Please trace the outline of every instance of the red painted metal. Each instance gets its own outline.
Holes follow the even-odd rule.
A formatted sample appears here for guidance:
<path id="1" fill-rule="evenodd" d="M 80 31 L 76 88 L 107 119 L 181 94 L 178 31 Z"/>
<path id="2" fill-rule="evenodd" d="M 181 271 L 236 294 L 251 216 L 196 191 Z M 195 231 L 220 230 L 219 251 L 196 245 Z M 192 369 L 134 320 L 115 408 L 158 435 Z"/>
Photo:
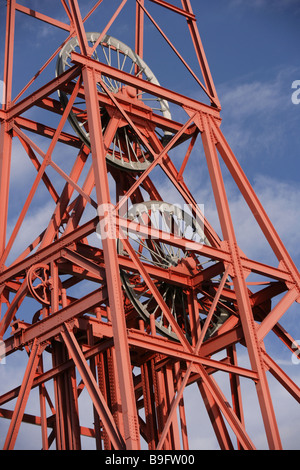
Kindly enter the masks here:
<path id="1" fill-rule="evenodd" d="M 254 449 L 256 437 L 248 431 L 247 408 L 241 382 L 252 382 L 269 449 L 280 449 L 282 444 L 267 373 L 271 373 L 292 400 L 300 401 L 300 389 L 267 351 L 265 340 L 271 332 L 292 353 L 300 355 L 294 339 L 278 322 L 300 298 L 300 274 L 269 219 L 221 131 L 220 105 L 203 47 L 190 0 L 181 0 L 182 7 L 163 0 L 136 0 L 133 63 L 130 73 L 122 68 L 120 56 L 128 53 L 110 44 L 106 36 L 129 2 L 122 0 L 93 44 L 89 44 L 85 26 L 86 20 L 106 10 L 101 0 L 82 18 L 79 0 L 60 1 L 68 21 L 55 19 L 56 5 L 53 1 L 53 17 L 8 0 L 4 67 L 5 99 L 0 115 L 0 289 L 1 311 L 0 332 L 5 348 L 8 368 L 11 358 L 23 351 L 24 376 L 18 387 L 7 389 L 0 397 L 0 418 L 10 420 L 4 449 L 18 447 L 19 430 L 23 422 L 40 427 L 40 442 L 36 447 L 77 450 L 83 449 L 82 437 L 88 437 L 96 449 L 156 450 L 189 449 L 191 436 L 197 440 L 199 427 L 191 430 L 185 398 L 187 389 L 195 384 L 193 413 L 198 412 L 197 404 L 203 403 L 220 449 Z M 16 14 L 30 16 L 65 33 L 65 40 L 16 96 L 12 97 L 14 39 L 18 32 L 15 23 Z M 189 77 L 193 77 L 209 104 L 191 98 L 144 78 L 139 67 L 140 58 L 145 61 L 146 20 L 150 21 L 176 56 Z M 222 158 L 280 264 L 275 267 L 247 257 L 238 246 L 220 163 Z M 155 182 L 155 172 L 158 168 L 191 211 L 193 221 L 202 223 L 205 231 L 200 241 L 179 233 L 174 211 L 170 214 L 167 202 L 162 203 L 165 226 L 152 226 L 141 208 L 143 203 L 165 201 Z M 205 217 L 190 191 L 186 170 L 201 141 L 222 231 L 222 238 Z M 12 144 L 19 142 L 32 164 L 33 180 L 16 213 L 9 207 Z M 171 18 L 178 17 L 188 32 L 201 72 L 199 78 L 160 26 L 151 11 L 153 5 Z M 27 246 L 17 249 L 17 239 L 25 233 L 25 222 L 42 187 L 52 206 L 52 214 L 42 228 L 37 225 Z M 30 88 L 51 64 L 66 44 L 76 38 L 79 46 L 70 53 L 71 67 L 30 93 Z M 187 115 L 183 123 L 174 121 L 169 114 L 156 112 L 143 99 L 143 92 L 154 97 L 159 104 L 171 103 Z M 178 171 L 172 157 L 172 149 L 183 147 Z M 107 49 L 106 60 L 102 61 L 93 54 L 102 43 Z M 71 111 L 76 118 L 75 133 L 65 126 Z M 247 352 L 250 364 L 246 366 L 239 363 L 241 349 Z M 133 154 L 138 163 L 133 171 L 124 168 Z M 216 379 L 219 372 L 227 379 L 228 387 L 224 389 Z M 127 210 L 133 205 L 140 217 L 130 218 Z M 28 398 L 38 392 L 38 399 L 32 409 Z M 88 406 L 93 417 L 88 425 L 84 419 Z M 50 122 L 40 122 L 38 116 L 41 109 Z M 118 65 L 109 62 L 112 53 L 117 53 Z M 88 130 L 88 141 L 83 139 L 80 129 Z M 65 161 L 55 157 L 58 145 Z M 13 410 L 6 408 L 17 397 Z M 250 273 L 256 278 L 252 283 L 247 280 Z M 16 223 L 8 236 L 12 218 Z M 86 103 L 84 109 L 76 100 Z M 63 103 L 62 94 L 69 98 Z"/>

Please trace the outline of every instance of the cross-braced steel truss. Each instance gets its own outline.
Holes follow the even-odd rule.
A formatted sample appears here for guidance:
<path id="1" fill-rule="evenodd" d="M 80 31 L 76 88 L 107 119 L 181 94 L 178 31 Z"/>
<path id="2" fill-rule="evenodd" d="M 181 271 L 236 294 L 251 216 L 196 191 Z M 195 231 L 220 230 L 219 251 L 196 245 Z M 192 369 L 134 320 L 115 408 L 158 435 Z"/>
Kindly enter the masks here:
<path id="1" fill-rule="evenodd" d="M 299 388 L 268 353 L 264 340 L 271 334 L 298 357 L 299 351 L 293 338 L 280 324 L 280 319 L 300 298 L 300 275 L 221 131 L 220 105 L 205 55 L 190 0 L 182 0 L 180 7 L 162 0 L 122 1 L 113 11 L 104 28 L 92 33 L 86 27 L 87 21 L 110 8 L 101 0 L 83 17 L 77 0 L 51 2 L 53 15 L 38 12 L 13 0 L 8 0 L 4 70 L 5 98 L 1 112 L 0 167 L 0 293 L 2 310 L 0 328 L 7 362 L 22 352 L 24 371 L 17 385 L 0 396 L 0 416 L 8 423 L 4 448 L 13 450 L 22 424 L 36 425 L 40 430 L 42 449 L 81 449 L 83 435 L 93 439 L 97 449 L 188 449 L 190 433 L 184 400 L 186 390 L 193 385 L 195 414 L 200 402 L 204 404 L 220 449 L 254 449 L 255 445 L 244 416 L 243 384 L 252 384 L 269 449 L 281 449 L 281 440 L 267 375 L 273 375 L 291 398 L 299 402 Z M 16 96 L 12 96 L 13 62 L 18 34 L 16 15 L 26 15 L 64 33 L 64 40 Z M 144 20 L 151 24 L 201 90 L 203 100 L 199 101 L 160 85 L 158 74 L 151 69 L 144 54 Z M 227 168 L 262 232 L 277 261 L 274 266 L 250 258 L 239 249 L 224 182 L 223 165 Z M 193 157 L 196 163 L 195 172 L 207 171 L 220 223 L 220 235 L 210 224 L 190 190 L 185 170 Z M 157 11 L 172 18 L 179 17 L 190 38 L 201 72 L 195 73 L 159 25 L 155 15 Z M 25 195 L 10 203 L 14 188 L 11 165 L 14 142 L 32 165 L 32 176 Z M 135 45 L 131 46 L 110 34 L 110 29 L 122 13 L 134 4 Z M 88 400 L 93 414 L 93 423 L 87 426 L 83 419 Z M 165 189 L 170 188 L 177 193 L 181 204 L 165 199 Z M 53 78 L 35 85 L 52 66 Z M 217 379 L 220 373 L 230 387 L 226 393 Z M 55 18 L 59 6 L 67 19 L 66 23 Z M 38 397 L 32 412 L 27 406 L 33 394 Z M 36 217 L 38 203 L 44 217 Z M 183 118 L 180 123 L 172 117 L 174 113 Z M 247 352 L 248 363 L 239 361 Z M 22 249 L 19 239 L 27 244 Z"/>

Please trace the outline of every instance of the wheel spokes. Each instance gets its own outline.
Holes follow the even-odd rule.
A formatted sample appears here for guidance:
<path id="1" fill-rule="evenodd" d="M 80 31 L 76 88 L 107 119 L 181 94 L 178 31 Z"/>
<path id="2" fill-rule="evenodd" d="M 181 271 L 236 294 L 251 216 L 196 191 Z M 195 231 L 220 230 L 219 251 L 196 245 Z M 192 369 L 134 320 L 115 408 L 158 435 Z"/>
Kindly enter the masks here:
<path id="1" fill-rule="evenodd" d="M 128 211 L 127 218 L 147 227 L 150 236 L 146 237 L 138 234 L 127 234 L 128 239 L 141 262 L 167 270 L 182 272 L 184 260 L 193 268 L 195 274 L 202 269 L 202 263 L 196 254 L 192 254 L 182 248 L 174 246 L 170 243 L 160 241 L 151 237 L 151 228 L 159 229 L 166 233 L 199 241 L 209 244 L 200 226 L 193 217 L 174 205 L 159 201 L 151 201 L 143 203 L 136 204 Z M 151 315 L 154 316 L 157 330 L 162 334 L 173 339 L 178 339 L 143 278 L 135 273 L 129 271 L 121 270 L 122 281 L 126 294 L 141 317 L 145 320 L 149 320 Z M 166 280 L 170 277 L 166 274 L 163 278 L 153 280 L 164 302 L 189 341 L 191 336 L 191 329 L 186 289 L 182 286 L 173 284 Z M 210 337 L 230 314 L 226 309 L 218 305 L 210 324 L 206 338 Z M 198 306 L 200 325 L 204 323 L 209 311 L 208 300 L 205 294 L 199 291 L 198 296 Z M 121 243 L 119 239 L 118 244 L 118 250 L 120 254 L 124 254 Z"/>
<path id="2" fill-rule="evenodd" d="M 118 69 L 136 77 L 140 77 L 152 83 L 159 84 L 153 73 L 147 65 L 132 49 L 115 38 L 105 35 L 91 57 L 96 60 Z M 149 166 L 153 159 L 144 148 L 137 138 L 133 136 L 128 125 L 119 129 L 116 133 L 111 146 L 106 155 L 107 161 L 125 170 L 143 171 Z M 90 146 L 88 127 L 88 123 L 86 118 L 85 102 L 81 102 L 82 112 L 71 112 L 69 116 L 69 120 L 74 130 L 87 146 Z M 71 59 L 71 53 L 77 49 L 79 50 L 79 45 L 76 37 L 70 40 L 63 48 L 58 57 L 56 74 L 59 75 L 72 66 Z M 168 103 L 164 100 L 153 97 L 148 97 L 143 93 L 135 92 L 134 99 L 142 101 L 152 111 L 158 112 L 167 118 L 171 118 Z M 109 91 L 115 94 L 121 93 L 126 86 L 122 83 L 110 77 L 102 76 L 102 81 Z M 99 37 L 100 33 L 87 33 L 87 40 L 93 46 Z M 64 108 L 68 102 L 68 95 L 60 91 L 59 96 Z M 107 124 L 107 118 L 102 119 L 102 126 L 104 131 Z M 98 85 L 98 93 L 104 93 L 100 81 Z M 106 111 L 100 109 L 101 115 L 107 115 Z M 155 103 L 152 107 L 150 103 Z"/>

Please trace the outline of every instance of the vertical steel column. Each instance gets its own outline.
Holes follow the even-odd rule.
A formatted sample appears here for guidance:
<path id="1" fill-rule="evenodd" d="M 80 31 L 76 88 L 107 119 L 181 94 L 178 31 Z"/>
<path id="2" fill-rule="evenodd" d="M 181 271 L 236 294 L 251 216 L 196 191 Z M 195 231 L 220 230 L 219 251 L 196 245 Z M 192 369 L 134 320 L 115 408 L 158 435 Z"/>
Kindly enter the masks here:
<path id="1" fill-rule="evenodd" d="M 109 385 L 107 367 L 108 369 L 107 360 L 107 351 L 105 351 L 100 353 L 97 367 L 99 388 L 105 400 L 109 404 Z M 103 426 L 103 424 L 100 420 L 100 424 L 102 428 L 102 437 L 104 450 L 111 450 L 112 448 L 106 429 Z"/>
<path id="2" fill-rule="evenodd" d="M 124 424 L 122 412 L 122 402 L 120 390 L 120 386 L 118 378 L 117 367 L 117 363 L 116 352 L 114 346 L 108 350 L 107 358 L 108 364 L 108 373 L 110 390 L 111 408 L 113 411 L 113 415 L 116 423 L 121 434 L 124 435 Z"/>
<path id="3" fill-rule="evenodd" d="M 144 25 L 144 9 L 143 11 L 142 7 L 144 4 L 144 0 L 141 0 L 141 5 L 138 3 L 136 3 L 136 25 L 135 46 L 135 51 L 139 57 L 143 59 L 143 47 Z"/>
<path id="4" fill-rule="evenodd" d="M 12 92 L 13 61 L 14 43 L 15 21 L 15 10 L 16 0 L 7 0 L 7 6 L 6 29 L 5 49 L 4 72 L 4 83 L 5 87 L 4 92 L 4 109 L 8 109 L 11 106 Z"/>
<path id="5" fill-rule="evenodd" d="M 67 405 L 68 420 L 67 420 L 69 440 L 69 448 L 72 450 L 81 450 L 80 427 L 79 415 L 78 396 L 77 384 L 76 375 L 76 370 L 74 365 L 67 369 L 64 373 L 65 377 L 65 394 Z M 61 289 L 61 294 L 62 306 L 63 308 L 67 306 L 67 298 L 65 289 Z M 65 361 L 71 359 L 69 354 L 67 348 L 64 348 Z"/>
<path id="6" fill-rule="evenodd" d="M 10 172 L 11 160 L 12 138 L 11 134 L 7 130 L 7 126 L 5 122 L 3 122 L 0 127 L 0 195 L 1 193 L 0 202 L 0 260 L 5 250 L 6 242 L 7 220 L 8 210 L 9 190 Z M 2 267 L 0 264 L 0 269 Z"/>
<path id="7" fill-rule="evenodd" d="M 187 293 L 187 300 L 190 322 L 191 333 L 192 341 L 192 346 L 195 347 L 198 339 L 200 337 L 201 329 L 199 317 L 199 308 L 197 300 L 197 296 L 195 292 L 193 290 L 189 290 Z"/>
<path id="8" fill-rule="evenodd" d="M 228 202 L 217 152 L 213 139 L 212 130 L 209 117 L 203 114 L 203 128 L 202 139 L 213 190 L 224 240 L 228 242 L 232 260 L 233 273 L 232 277 L 238 305 L 239 312 L 250 360 L 253 370 L 257 371 L 259 379 L 256 387 L 269 445 L 271 449 L 281 449 L 281 443 L 274 411 L 267 381 L 261 349 L 259 344 L 246 284 L 241 262 Z"/>
<path id="9" fill-rule="evenodd" d="M 56 450 L 67 450 L 66 441 L 66 436 L 65 415 L 64 411 L 65 409 L 64 392 L 63 373 L 59 373 L 57 377 L 54 378 L 54 386 L 55 408 L 55 428 L 56 446 Z M 59 342 L 53 339 L 52 344 L 52 356 L 53 366 L 57 367 L 63 362 L 62 357 L 62 347 L 63 345 Z"/>
<path id="10" fill-rule="evenodd" d="M 156 394 L 156 405 L 158 420 L 158 429 L 159 439 L 164 429 L 167 419 L 166 397 L 164 381 L 164 372 L 161 367 L 156 370 L 154 368 L 156 380 L 155 388 Z M 162 450 L 169 450 L 170 435 L 168 430 L 165 440 L 164 439 Z"/>
<path id="11" fill-rule="evenodd" d="M 67 386 L 68 398 L 70 405 L 70 414 L 69 425 L 70 445 L 71 449 L 76 450 L 81 450 L 80 429 L 79 413 L 78 398 L 76 376 L 76 370 L 74 366 L 66 371 L 66 378 Z"/>
<path id="12" fill-rule="evenodd" d="M 25 372 L 16 405 L 15 406 L 11 421 L 4 445 L 4 450 L 12 450 L 15 444 L 26 406 L 29 395 L 33 381 L 37 368 L 39 359 L 43 349 L 36 339 L 33 343 L 28 363 Z"/>
<path id="13" fill-rule="evenodd" d="M 242 403 L 242 399 L 239 376 L 236 374 L 229 374 L 229 377 L 232 397 L 233 409 L 243 425 L 245 425 L 243 410 Z M 230 360 L 231 364 L 237 365 L 237 354 L 235 344 L 227 348 L 227 353 Z M 237 444 L 239 449 L 241 449 L 241 447 L 239 440 Z"/>
<path id="14" fill-rule="evenodd" d="M 106 269 L 106 278 L 109 297 L 109 302 L 114 335 L 117 367 L 122 403 L 122 412 L 124 420 L 125 440 L 128 449 L 139 449 L 140 445 L 139 440 L 137 411 L 136 408 L 128 343 L 127 338 L 123 300 L 116 248 L 116 242 L 114 234 L 114 221 L 110 219 L 108 221 L 108 231 L 102 237 L 103 252 Z M 105 156 L 106 156 L 103 142 L 102 129 L 99 110 L 97 93 L 96 78 L 94 70 L 86 67 L 82 70 L 85 91 L 86 95 L 87 113 L 88 117 L 96 191 L 98 205 L 102 207 L 111 207 L 110 195 Z"/>
<path id="15" fill-rule="evenodd" d="M 164 0 L 149 0 L 171 11 L 179 13 L 187 24 L 202 74 L 201 82 L 146 9 L 146 0 L 135 0 L 135 52 L 143 58 L 145 13 L 209 98 L 211 107 L 143 80 L 140 72 L 138 78 L 111 67 L 90 58 L 128 0 L 122 0 L 93 47 L 89 46 L 80 13 L 79 0 L 61 0 L 70 21 L 68 25 L 18 4 L 16 0 L 6 0 L 7 8 L 4 77 L 5 85 L 4 101 L 0 115 L 0 272 L 1 276 L 0 297 L 6 303 L 5 314 L 0 322 L 0 338 L 16 318 L 8 343 L 11 352 L 25 345 L 30 355 L 18 396 L 16 388 L 1 397 L 1 403 L 16 397 L 15 411 L 1 409 L 2 417 L 11 418 L 4 449 L 14 448 L 22 421 L 40 425 L 43 448 L 48 449 L 56 438 L 57 450 L 81 449 L 81 433 L 96 438 L 96 448 L 138 450 L 142 434 L 151 450 L 188 448 L 183 392 L 190 382 L 196 380 L 221 449 L 234 449 L 226 424 L 231 426 L 239 448 L 255 449 L 245 429 L 239 379 L 244 375 L 253 378 L 270 449 L 280 449 L 281 444 L 266 374 L 268 369 L 295 399 L 299 401 L 299 389 L 270 358 L 264 350 L 263 338 L 273 329 L 289 348 L 294 340 L 277 323 L 293 302 L 300 299 L 300 275 L 264 211 L 219 128 L 220 105 L 189 0 L 181 0 L 183 10 Z M 157 164 L 185 202 L 190 204 L 193 215 L 205 220 L 182 177 L 200 132 L 223 235 L 224 243 L 206 221 L 204 228 L 211 245 L 205 253 L 215 253 L 216 268 L 190 276 L 185 288 L 192 340 L 190 344 L 155 283 L 166 275 L 160 266 L 153 266 L 148 270 L 148 264 L 138 257 L 128 239 L 123 241 L 129 257 L 118 256 L 116 246 L 116 226 L 113 217 L 108 175 L 116 181 L 117 208 L 127 209 L 118 200 L 137 203 L 144 201 L 144 191 L 150 199 L 163 200 L 148 175 Z M 48 84 L 22 103 L 18 100 L 56 55 L 59 48 L 16 97 L 12 96 L 15 19 L 15 9 L 71 33 L 67 39 L 77 36 L 82 55 L 74 53 L 77 75 L 66 72 L 64 83 L 58 78 L 55 83 L 70 94 L 67 107 L 50 98 L 54 88 Z M 260 290 L 254 300 L 247 288 L 245 266 L 255 272 L 255 261 L 242 257 L 236 240 L 220 164 L 219 157 L 223 160 L 280 264 L 274 275 L 278 280 L 270 290 Z M 150 315 L 149 325 L 142 320 L 122 288 L 119 264 L 140 273 L 182 344 L 156 336 L 155 315 Z M 26 201 L 20 201 L 21 211 L 10 238 L 6 241 L 7 233 L 11 160 L 13 136 L 17 136 L 38 172 Z M 78 92 L 85 98 L 91 150 L 83 145 L 67 175 L 52 159 L 52 152 L 58 141 L 77 146 L 71 136 L 62 132 Z M 45 229 L 9 267 L 4 266 L 18 233 L 22 236 L 23 221 L 41 182 L 45 184 L 56 207 Z M 40 256 L 45 256 L 44 262 L 51 267 L 51 307 L 38 307 L 42 323 L 19 322 L 18 310 L 25 296 L 29 295 L 25 273 Z M 106 166 L 106 156 L 118 131 L 127 124 L 154 160 L 143 174 L 137 174 Z M 189 120 L 181 127 L 172 120 L 161 120 L 140 102 L 114 93 L 103 83 L 103 94 L 98 93 L 102 70 L 111 70 L 111 77 L 135 86 L 137 98 L 143 99 L 140 88 L 169 101 L 188 114 Z M 215 336 L 206 341 L 206 333 L 229 273 L 233 280 L 232 301 L 236 310 Z M 95 186 L 99 219 L 106 225 L 98 247 L 80 243 L 97 228 L 95 220 L 88 222 L 88 232 L 78 227 L 88 202 L 95 202 L 89 197 Z M 100 296 L 96 291 L 91 295 L 92 304 L 73 297 L 70 289 L 80 280 L 96 280 L 99 267 L 101 288 L 107 292 L 101 298 L 96 319 L 89 315 Z M 226 269 L 215 296 L 206 294 L 213 301 L 202 328 L 197 293 L 205 290 L 205 279 L 210 280 L 212 272 L 219 275 Z M 25 109 L 33 109 L 37 105 L 48 111 L 62 113 L 57 129 L 29 120 L 22 116 Z M 94 430 L 80 426 L 78 396 L 83 387 L 89 392 L 94 412 Z M 24 414 L 30 391 L 35 381 L 39 392 L 40 417 Z M 214 378 L 213 370 L 218 370 L 218 363 L 221 370 L 228 370 L 232 407 Z M 245 344 L 252 365 L 248 371 L 238 367 L 234 340 Z M 260 325 L 253 322 L 258 307 L 285 288 L 289 289 L 272 310 L 262 309 Z M 45 172 L 49 162 L 67 182 L 59 195 Z M 178 172 L 168 154 L 169 150 L 190 140 Z M 23 128 L 52 139 L 46 154 L 23 132 Z M 215 346 L 227 352 L 227 363 L 205 361 Z M 42 362 L 45 340 L 52 352 L 53 368 L 45 373 Z M 156 126 L 172 130 L 173 138 L 165 147 L 156 134 Z M 102 99 L 111 120 L 103 132 L 98 100 Z M 50 377 L 54 382 L 55 410 L 45 386 Z M 177 282 L 182 286 L 180 271 L 170 270 L 170 283 Z M 61 289 L 59 273 L 70 273 L 70 277 L 63 285 L 68 291 Z M 58 231 L 67 218 L 67 228 L 58 241 Z M 93 13 L 103 0 L 97 0 L 85 19 Z M 82 185 L 80 181 L 89 162 L 91 166 Z M 137 407 L 143 407 L 145 422 L 139 417 Z M 141 369 L 141 377 L 131 373 L 134 367 Z M 46 399 L 53 415 L 47 419 Z M 76 371 L 83 377 L 77 388 Z M 34 151 L 41 154 L 43 162 L 39 163 Z M 182 359 L 182 346 L 189 355 Z M 268 266 L 258 272 L 268 275 Z M 162 231 L 159 240 L 167 240 Z M 53 429 L 48 438 L 48 427 Z M 74 190 L 79 196 L 73 199 Z"/>
<path id="16" fill-rule="evenodd" d="M 152 360 L 148 361 L 141 365 L 141 376 L 143 395 L 145 415 L 146 426 L 148 442 L 148 446 L 149 450 L 154 450 L 158 440 L 157 431 L 157 427 L 155 407 L 155 403 L 153 393 L 153 388 L 152 371 L 151 364 Z"/>
<path id="17" fill-rule="evenodd" d="M 97 451 L 102 449 L 101 434 L 100 422 L 100 418 L 95 407 L 95 405 L 93 405 L 94 426 L 95 434 L 95 441 Z M 96 364 L 98 363 L 99 357 L 95 356 L 97 357 L 91 357 L 89 363 L 90 361 L 90 368 L 93 375 L 96 381 L 97 381 L 97 368 Z M 87 340 L 90 347 L 94 345 L 93 329 L 91 324 L 88 328 L 87 331 Z M 99 386 L 99 381 L 98 384 Z"/>
<path id="18" fill-rule="evenodd" d="M 70 443 L 71 445 L 69 427 L 68 423 L 70 410 L 67 389 L 67 383 L 66 372 L 62 372 L 58 377 L 56 383 L 56 411 L 58 419 L 57 422 L 57 441 L 56 439 L 57 448 L 61 450 L 70 450 Z M 58 287 L 59 283 L 58 274 L 58 268 L 55 262 L 50 262 L 51 284 L 51 313 L 53 314 L 59 310 L 59 291 Z M 64 363 L 65 359 L 66 359 L 64 345 L 55 341 L 53 343 L 53 351 L 52 353 L 55 357 L 55 363 L 56 365 Z"/>
<path id="19" fill-rule="evenodd" d="M 109 297 L 109 301 L 114 337 L 117 364 L 117 368 L 122 402 L 122 411 L 124 422 L 124 426 L 126 446 L 129 449 L 140 449 L 138 426 L 138 420 L 135 399 L 128 343 L 127 338 L 123 300 L 114 232 L 114 220 L 107 220 L 109 230 L 102 237 L 103 252 L 106 269 L 106 278 Z M 106 155 L 103 143 L 102 129 L 99 110 L 97 93 L 96 78 L 94 70 L 86 67 L 82 70 L 86 98 L 92 154 L 97 200 L 99 206 L 103 207 L 111 207 L 110 195 L 105 156 Z"/>
<path id="20" fill-rule="evenodd" d="M 7 220 L 8 210 L 9 188 L 12 141 L 12 136 L 8 129 L 6 122 L 2 122 L 0 128 L 0 213 L 0 260 L 5 249 L 6 240 Z M 4 91 L 3 95 L 4 103 L 2 103 L 4 111 L 10 108 L 12 93 L 13 56 L 14 44 L 15 16 L 15 0 L 7 0 L 6 34 L 5 45 L 4 74 Z"/>
<path id="21" fill-rule="evenodd" d="M 40 412 L 41 414 L 41 425 L 42 445 L 42 449 L 44 450 L 48 450 L 48 441 L 47 426 L 46 405 L 46 392 L 45 385 L 43 382 L 39 387 Z M 38 371 L 39 373 L 43 373 L 43 359 L 41 355 Z"/>
<path id="22" fill-rule="evenodd" d="M 112 417 L 112 415 L 100 391 L 97 383 L 92 373 L 92 372 L 85 359 L 81 349 L 72 331 L 70 331 L 66 325 L 61 332 L 61 335 L 76 366 L 80 374 L 90 396 L 105 427 L 108 432 L 113 445 L 116 450 L 124 450 L 124 443 Z"/>

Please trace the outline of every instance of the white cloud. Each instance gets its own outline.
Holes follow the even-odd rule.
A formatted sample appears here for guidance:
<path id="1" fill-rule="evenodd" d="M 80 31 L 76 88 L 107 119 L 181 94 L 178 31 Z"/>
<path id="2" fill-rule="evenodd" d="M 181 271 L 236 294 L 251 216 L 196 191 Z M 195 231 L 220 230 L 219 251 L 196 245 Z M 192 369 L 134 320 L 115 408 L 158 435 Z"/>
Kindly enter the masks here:
<path id="1" fill-rule="evenodd" d="M 299 237 L 300 229 L 300 188 L 296 181 L 283 180 L 280 176 L 269 176 L 258 171 L 253 171 L 251 178 L 251 184 L 272 223 L 292 257 L 298 262 L 300 255 Z M 224 172 L 224 177 L 226 189 L 237 238 L 240 247 L 248 257 L 277 266 L 278 262 L 264 235 L 232 178 L 228 173 Z M 184 174 L 185 180 L 197 203 L 204 205 L 204 212 L 209 222 L 221 237 L 221 232 L 219 220 L 209 177 L 203 156 L 196 155 L 194 160 L 190 161 Z M 181 199 L 173 185 L 169 182 L 158 181 L 157 187 L 165 201 L 181 203 Z M 183 155 L 177 156 L 179 169 Z"/>
<path id="2" fill-rule="evenodd" d="M 300 229 L 300 208 L 299 204 L 300 198 L 300 189 L 297 184 L 268 177 L 266 176 L 260 175 L 256 178 L 255 187 L 264 205 L 266 210 L 279 234 L 286 245 L 287 249 L 291 251 L 296 256 L 300 255 L 299 237 Z"/>
<path id="3" fill-rule="evenodd" d="M 11 173 L 10 186 L 13 191 L 15 187 L 21 188 L 20 187 L 21 184 L 23 186 L 32 173 L 36 172 L 30 159 L 26 153 L 22 145 L 18 139 L 13 139 L 12 153 L 11 162 Z"/>
<path id="4" fill-rule="evenodd" d="M 268 113 L 285 103 L 281 94 L 281 77 L 279 74 L 274 81 L 265 82 L 265 83 L 257 81 L 230 86 L 221 87 L 220 93 L 223 111 L 227 112 L 230 111 L 232 117 L 243 118 L 253 115 L 256 113 Z"/>
<path id="5" fill-rule="evenodd" d="M 223 120 L 221 128 L 232 149 L 237 153 L 240 159 L 251 158 L 265 154 L 276 154 L 280 148 L 283 153 L 291 131 L 298 125 L 298 115 L 296 106 L 292 105 L 291 98 L 293 91 L 291 87 L 294 80 L 299 76 L 300 70 L 296 67 L 284 67 L 269 73 L 270 78 L 263 80 L 257 80 L 250 76 L 246 77 L 239 81 L 221 84 L 218 88 L 222 109 L 221 115 Z"/>
<path id="6" fill-rule="evenodd" d="M 253 187 L 267 214 L 286 247 L 293 257 L 297 258 L 300 254 L 299 240 L 300 222 L 300 190 L 298 185 L 294 183 L 281 181 L 279 178 L 269 177 L 261 174 L 257 174 L 254 180 Z M 229 196 L 231 202 L 232 217 L 236 224 L 237 236 L 241 247 L 249 257 L 260 260 L 271 261 L 270 252 L 267 248 L 265 238 L 250 211 L 244 202 L 242 195 L 232 192 Z"/>

